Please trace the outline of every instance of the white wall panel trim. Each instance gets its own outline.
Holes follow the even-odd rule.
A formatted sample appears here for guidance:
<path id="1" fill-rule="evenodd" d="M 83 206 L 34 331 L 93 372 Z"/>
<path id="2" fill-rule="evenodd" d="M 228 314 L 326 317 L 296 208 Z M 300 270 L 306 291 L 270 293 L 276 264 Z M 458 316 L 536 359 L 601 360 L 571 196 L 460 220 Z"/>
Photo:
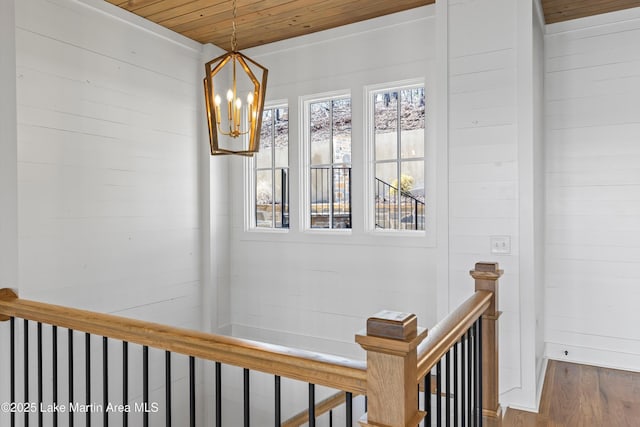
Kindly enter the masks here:
<path id="1" fill-rule="evenodd" d="M 605 368 L 637 372 L 640 365 L 640 354 L 636 354 L 623 352 L 614 352 L 598 348 L 575 346 L 549 342 L 546 346 L 545 356 L 552 360 L 557 360 L 600 367 Z M 564 351 L 568 351 L 566 356 Z"/>

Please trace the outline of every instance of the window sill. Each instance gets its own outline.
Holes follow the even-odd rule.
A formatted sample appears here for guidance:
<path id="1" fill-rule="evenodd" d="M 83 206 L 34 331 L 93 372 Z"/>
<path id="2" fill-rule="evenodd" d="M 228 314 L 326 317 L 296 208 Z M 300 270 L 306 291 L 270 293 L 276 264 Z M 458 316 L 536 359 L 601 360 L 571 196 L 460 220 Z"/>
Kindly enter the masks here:
<path id="1" fill-rule="evenodd" d="M 315 228 L 306 228 L 303 233 L 322 235 L 352 235 L 352 229 L 335 229 Z"/>
<path id="2" fill-rule="evenodd" d="M 288 234 L 290 230 L 289 228 L 267 228 L 253 227 L 245 230 L 247 233 L 268 234 Z"/>
<path id="3" fill-rule="evenodd" d="M 370 231 L 369 234 L 373 236 L 397 237 L 422 238 L 427 237 L 427 232 L 423 230 L 386 230 L 376 229 Z"/>

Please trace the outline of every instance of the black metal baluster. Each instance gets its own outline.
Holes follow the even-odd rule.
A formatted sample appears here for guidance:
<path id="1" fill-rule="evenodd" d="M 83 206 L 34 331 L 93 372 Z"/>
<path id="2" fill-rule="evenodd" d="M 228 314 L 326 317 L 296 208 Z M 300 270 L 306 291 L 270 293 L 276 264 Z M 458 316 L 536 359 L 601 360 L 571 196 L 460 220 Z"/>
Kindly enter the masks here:
<path id="1" fill-rule="evenodd" d="M 216 427 L 222 427 L 222 402 L 221 371 L 221 363 L 216 361 L 215 366 L 215 377 L 216 399 Z"/>
<path id="2" fill-rule="evenodd" d="M 465 374 L 467 370 L 466 347 L 467 346 L 466 337 L 463 333 L 461 340 L 461 364 L 460 377 L 461 375 L 460 384 L 461 388 L 460 393 L 460 403 L 461 407 L 460 412 L 460 417 L 461 425 L 464 427 L 466 426 L 466 376 Z"/>
<path id="3" fill-rule="evenodd" d="M 311 427 L 315 427 L 315 385 L 309 382 L 308 387 L 308 398 L 309 406 L 308 410 L 309 418 L 308 426 Z"/>
<path id="4" fill-rule="evenodd" d="M 149 414 L 146 410 L 148 406 L 149 400 L 149 380 L 148 373 L 149 375 L 148 356 L 148 346 L 143 346 L 143 405 L 145 410 L 143 411 L 143 426 L 148 427 L 149 423 Z"/>
<path id="5" fill-rule="evenodd" d="M 70 405 L 74 403 L 74 374 L 73 361 L 74 357 L 73 334 L 73 330 L 68 328 L 68 375 L 69 381 L 68 385 L 69 391 L 68 396 Z M 74 412 L 70 410 L 69 413 L 69 427 L 74 427 Z"/>
<path id="6" fill-rule="evenodd" d="M 458 423 L 459 417 L 458 413 L 459 409 L 458 390 L 458 347 L 459 341 L 453 346 L 453 408 L 454 406 L 453 417 L 454 427 L 458 427 Z"/>
<path id="7" fill-rule="evenodd" d="M 353 396 L 351 392 L 347 392 L 345 395 L 346 411 L 346 427 L 352 427 L 353 409 Z"/>
<path id="8" fill-rule="evenodd" d="M 57 326 L 53 325 L 52 328 L 52 399 L 53 407 L 56 408 L 58 401 L 58 363 L 57 359 L 58 357 Z M 53 427 L 58 427 L 58 411 L 54 410 L 52 414 L 53 422 Z"/>
<path id="9" fill-rule="evenodd" d="M 333 413 L 331 409 L 329 412 L 329 427 L 333 427 Z"/>
<path id="10" fill-rule="evenodd" d="M 441 384 L 442 372 L 441 361 L 438 361 L 436 365 L 436 422 L 438 427 L 442 426 L 442 416 L 441 395 L 442 391 Z"/>
<path id="11" fill-rule="evenodd" d="M 189 367 L 190 401 L 190 427 L 196 427 L 196 397 L 195 374 L 195 359 L 192 355 L 189 358 Z"/>
<path id="12" fill-rule="evenodd" d="M 473 403 L 472 399 L 473 381 L 473 344 L 471 334 L 471 327 L 467 332 L 467 363 L 466 361 L 467 368 L 467 407 L 468 421 L 469 425 L 473 425 Z"/>
<path id="13" fill-rule="evenodd" d="M 429 371 L 424 378 L 424 409 L 426 413 L 425 422 L 425 427 L 430 427 L 431 425 L 431 384 L 431 374 Z"/>
<path id="14" fill-rule="evenodd" d="M 275 377 L 275 427 L 281 427 L 281 377 L 277 375 Z"/>
<path id="15" fill-rule="evenodd" d="M 85 387 L 86 401 L 86 405 L 91 405 L 91 362 L 90 339 L 90 333 L 85 333 Z M 86 423 L 87 427 L 91 426 L 91 411 L 86 411 Z"/>
<path id="16" fill-rule="evenodd" d="M 28 320 L 24 319 L 23 323 L 24 327 L 23 331 L 24 337 L 24 399 L 23 403 L 26 404 L 29 402 L 29 363 L 28 359 L 29 353 L 29 327 Z M 25 410 L 24 415 L 24 426 L 27 427 L 29 426 L 29 412 Z"/>
<path id="17" fill-rule="evenodd" d="M 15 334 L 15 318 L 11 316 L 10 321 L 10 400 L 12 405 L 16 403 L 16 383 L 15 375 L 16 375 L 15 369 L 16 361 L 16 352 L 15 343 L 16 339 Z M 10 419 L 11 427 L 15 427 L 15 412 L 12 411 L 10 414 Z"/>
<path id="18" fill-rule="evenodd" d="M 166 427 L 171 427 L 172 408 L 171 407 L 172 400 L 171 393 L 171 382 L 172 378 L 171 371 L 171 354 L 169 351 L 165 351 L 165 388 L 166 422 L 165 421 Z"/>
<path id="19" fill-rule="evenodd" d="M 244 392 L 244 427 L 250 427 L 250 384 L 249 369 L 243 369 L 244 387 L 243 386 Z"/>
<path id="20" fill-rule="evenodd" d="M 38 381 L 38 426 L 42 427 L 43 423 L 43 413 L 41 409 L 43 402 L 43 371 L 42 348 L 42 323 L 38 321 L 37 326 L 37 359 Z"/>
<path id="21" fill-rule="evenodd" d="M 445 373 L 445 425 L 450 427 L 451 423 L 451 389 L 450 385 L 451 359 L 450 355 L 452 350 L 449 350 L 445 356 L 445 364 L 446 368 Z"/>
<path id="22" fill-rule="evenodd" d="M 477 427 L 477 386 L 478 382 L 477 373 L 477 338 L 476 336 L 475 323 L 471 328 L 473 348 L 472 362 L 473 366 L 473 407 L 473 414 L 472 412 L 473 420 L 473 426 Z"/>
<path id="23" fill-rule="evenodd" d="M 477 328 L 476 328 L 478 348 L 477 361 L 477 367 L 478 399 L 478 423 L 480 427 L 484 426 L 483 425 L 483 388 L 482 359 L 482 318 L 480 317 L 477 321 Z"/>
<path id="24" fill-rule="evenodd" d="M 103 336 L 103 427 L 108 427 L 109 421 L 108 416 L 109 412 L 105 410 L 108 405 L 108 368 L 108 338 Z"/>
<path id="25" fill-rule="evenodd" d="M 128 404 L 128 342 L 123 341 L 122 349 L 123 369 L 123 393 L 122 404 L 126 407 Z M 123 427 L 128 427 L 128 412 L 123 410 Z"/>

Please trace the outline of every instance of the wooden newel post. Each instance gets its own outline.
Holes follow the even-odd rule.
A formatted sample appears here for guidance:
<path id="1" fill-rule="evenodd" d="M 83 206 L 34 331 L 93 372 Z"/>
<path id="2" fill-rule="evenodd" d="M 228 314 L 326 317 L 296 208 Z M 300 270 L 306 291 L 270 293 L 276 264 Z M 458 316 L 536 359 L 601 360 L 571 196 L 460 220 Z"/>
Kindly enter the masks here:
<path id="1" fill-rule="evenodd" d="M 482 380 L 483 406 L 482 411 L 483 415 L 491 425 L 500 425 L 502 418 L 501 407 L 499 401 L 499 378 L 498 319 L 501 313 L 497 310 L 498 304 L 498 280 L 504 272 L 499 269 L 498 263 L 476 263 L 475 270 L 470 271 L 471 276 L 475 279 L 475 291 L 488 291 L 493 293 L 491 304 L 482 316 Z"/>
<path id="2" fill-rule="evenodd" d="M 418 408 L 417 363 L 417 345 L 427 336 L 427 329 L 417 328 L 417 317 L 413 314 L 384 311 L 367 320 L 367 335 L 356 335 L 356 340 L 367 352 L 367 387 L 368 411 L 359 422 L 362 427 L 414 427 L 419 424 L 426 414 Z"/>

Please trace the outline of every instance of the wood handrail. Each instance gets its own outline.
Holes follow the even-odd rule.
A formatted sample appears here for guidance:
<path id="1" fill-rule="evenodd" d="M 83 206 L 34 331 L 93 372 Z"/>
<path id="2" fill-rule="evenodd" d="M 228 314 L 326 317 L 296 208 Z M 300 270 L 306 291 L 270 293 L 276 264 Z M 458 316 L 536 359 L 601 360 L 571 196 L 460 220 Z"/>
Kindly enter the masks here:
<path id="1" fill-rule="evenodd" d="M 431 329 L 425 340 L 418 347 L 418 363 L 417 382 L 420 382 L 433 367 L 465 333 L 478 318 L 480 318 L 489 307 L 493 297 L 493 293 L 488 291 L 476 291 L 473 295 Z"/>
<path id="2" fill-rule="evenodd" d="M 344 392 L 338 392 L 317 403 L 315 406 L 315 416 L 317 417 L 345 403 L 346 396 Z M 281 427 L 299 427 L 308 422 L 309 420 L 309 410 L 305 409 L 282 423 Z"/>
<path id="3" fill-rule="evenodd" d="M 179 328 L 117 316 L 20 299 L 10 289 L 0 289 L 0 319 L 14 317 L 70 329 L 146 346 L 249 369 L 359 394 L 366 394 L 366 363 L 345 358 L 270 344 L 212 334 L 186 329 Z"/>

